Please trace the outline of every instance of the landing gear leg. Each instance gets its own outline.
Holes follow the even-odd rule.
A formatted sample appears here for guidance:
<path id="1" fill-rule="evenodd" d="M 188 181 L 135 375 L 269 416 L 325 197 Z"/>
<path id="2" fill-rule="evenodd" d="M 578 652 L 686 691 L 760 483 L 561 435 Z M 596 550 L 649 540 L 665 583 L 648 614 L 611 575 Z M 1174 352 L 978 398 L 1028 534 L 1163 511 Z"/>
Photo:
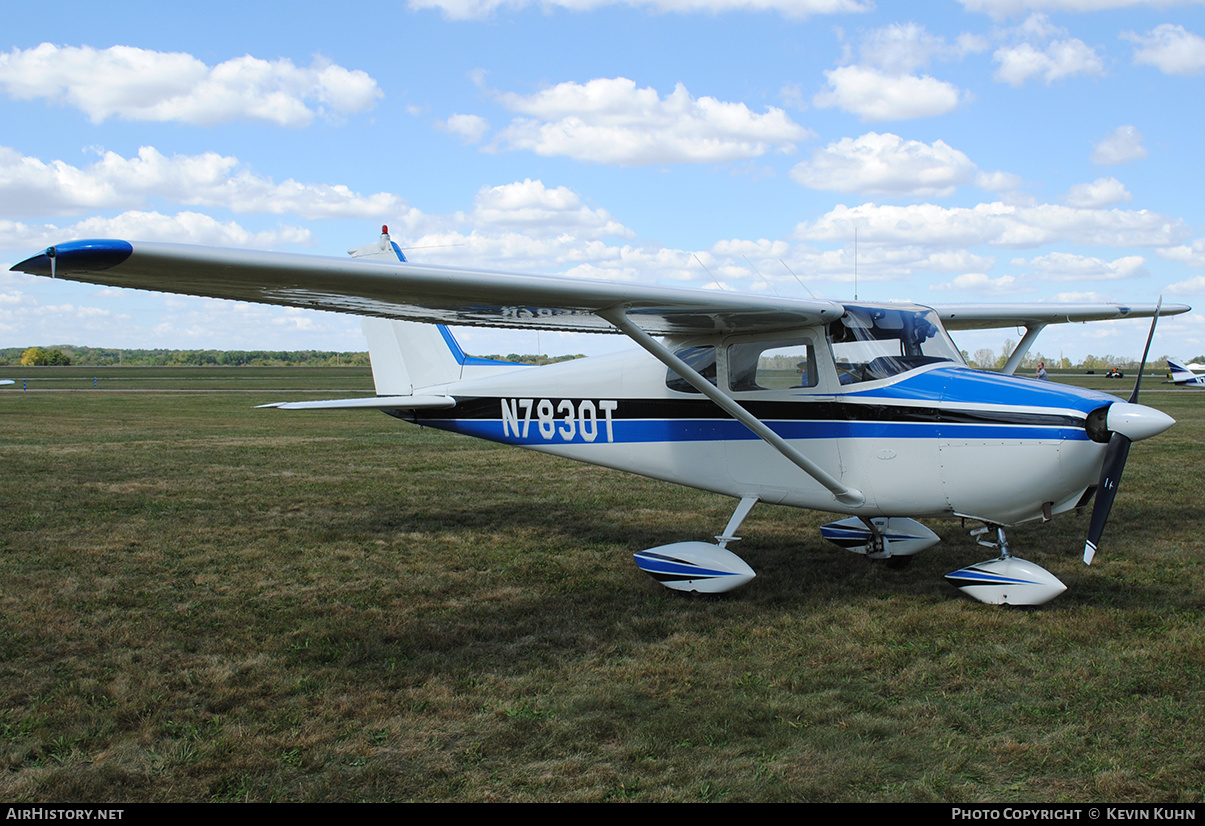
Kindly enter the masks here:
<path id="1" fill-rule="evenodd" d="M 740 540 L 736 532 L 753 507 L 758 501 L 757 497 L 746 497 L 741 500 L 724 530 L 724 534 L 715 536 L 719 548 L 726 549 L 727 543 Z"/>
<path id="2" fill-rule="evenodd" d="M 859 520 L 866 526 L 870 533 L 870 537 L 865 554 L 868 559 L 888 559 L 892 556 L 886 551 L 884 538 L 881 531 L 872 519 L 860 515 Z"/>
<path id="3" fill-rule="evenodd" d="M 994 526 L 997 535 L 997 541 L 993 542 L 979 538 L 989 533 L 994 527 L 990 525 L 985 525 L 970 532 L 971 536 L 976 538 L 978 544 L 986 547 L 999 549 L 999 560 L 1006 560 L 1011 558 L 1011 554 L 1003 526 Z"/>

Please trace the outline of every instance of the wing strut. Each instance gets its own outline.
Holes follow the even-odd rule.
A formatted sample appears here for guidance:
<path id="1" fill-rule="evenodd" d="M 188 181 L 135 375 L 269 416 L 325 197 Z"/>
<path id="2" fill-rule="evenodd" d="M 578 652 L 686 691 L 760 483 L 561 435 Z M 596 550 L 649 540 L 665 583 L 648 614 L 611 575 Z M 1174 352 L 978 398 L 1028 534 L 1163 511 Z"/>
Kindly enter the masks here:
<path id="1" fill-rule="evenodd" d="M 1048 324 L 1041 322 L 1036 322 L 1026 326 L 1026 333 L 1008 359 L 1005 365 L 1000 372 L 1005 375 L 1013 375 L 1028 352 L 1037 337 Z"/>
<path id="2" fill-rule="evenodd" d="M 832 493 L 844 505 L 858 506 L 865 502 L 865 495 L 860 491 L 846 485 L 812 461 L 687 364 L 628 318 L 625 309 L 616 307 L 598 311 L 598 315 L 606 320 L 679 375 L 723 410 L 744 425 Z"/>

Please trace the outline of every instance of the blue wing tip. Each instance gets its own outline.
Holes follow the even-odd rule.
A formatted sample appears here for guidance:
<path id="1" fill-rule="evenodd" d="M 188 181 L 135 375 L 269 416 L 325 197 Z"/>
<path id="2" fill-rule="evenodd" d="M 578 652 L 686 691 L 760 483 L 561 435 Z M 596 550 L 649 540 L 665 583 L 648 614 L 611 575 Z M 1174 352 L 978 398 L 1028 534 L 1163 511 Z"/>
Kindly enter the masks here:
<path id="1" fill-rule="evenodd" d="M 80 272 L 93 272 L 107 270 L 124 262 L 134 252 L 130 242 L 108 239 L 88 239 L 68 242 L 50 247 L 40 254 L 31 257 L 12 266 L 10 271 L 23 272 L 34 275 L 52 275 L 52 258 L 54 258 L 54 272 L 65 274 Z"/>

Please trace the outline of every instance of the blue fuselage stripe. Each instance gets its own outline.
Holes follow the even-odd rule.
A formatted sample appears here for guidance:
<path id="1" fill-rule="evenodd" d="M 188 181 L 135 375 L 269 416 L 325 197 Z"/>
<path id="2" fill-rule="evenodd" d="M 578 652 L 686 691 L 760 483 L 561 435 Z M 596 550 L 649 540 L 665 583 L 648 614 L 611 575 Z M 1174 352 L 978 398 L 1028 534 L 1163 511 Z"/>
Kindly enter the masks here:
<path id="1" fill-rule="evenodd" d="M 551 436 L 542 435 L 537 421 L 530 421 L 526 435 L 505 434 L 502 420 L 464 419 L 423 419 L 422 423 L 428 426 L 503 443 L 528 446 L 556 444 L 659 443 L 755 440 L 759 438 L 741 423 L 732 420 L 680 419 L 645 420 L 615 419 L 608 428 L 600 421 L 595 438 L 587 442 L 576 427 L 572 438 L 565 438 L 558 420 Z M 781 437 L 792 440 L 817 439 L 960 439 L 1003 441 L 1089 441 L 1084 428 L 1010 424 L 832 421 L 807 420 L 803 421 L 780 420 L 765 423 Z"/>

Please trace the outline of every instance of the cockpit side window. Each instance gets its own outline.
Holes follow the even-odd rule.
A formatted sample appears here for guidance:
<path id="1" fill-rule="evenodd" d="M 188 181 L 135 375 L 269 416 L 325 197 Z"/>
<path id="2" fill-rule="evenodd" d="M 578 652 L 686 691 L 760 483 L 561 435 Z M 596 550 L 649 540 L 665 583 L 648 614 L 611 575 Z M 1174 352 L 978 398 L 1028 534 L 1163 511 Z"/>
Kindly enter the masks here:
<path id="1" fill-rule="evenodd" d="M 843 385 L 888 378 L 928 364 L 943 362 L 963 364 L 961 356 L 942 328 L 934 311 L 913 307 L 889 308 L 846 305 L 846 315 L 828 325 L 827 337 L 832 350 L 839 379 Z"/>
<path id="2" fill-rule="evenodd" d="M 675 351 L 675 355 L 713 384 L 717 383 L 717 354 L 715 345 L 685 347 Z M 700 394 L 698 390 L 674 370 L 667 370 L 666 384 L 669 389 L 680 392 Z"/>
<path id="3" fill-rule="evenodd" d="M 735 392 L 749 391 L 817 387 L 819 380 L 814 346 L 811 341 L 795 338 L 747 342 L 730 345 L 727 349 L 729 388 Z"/>

